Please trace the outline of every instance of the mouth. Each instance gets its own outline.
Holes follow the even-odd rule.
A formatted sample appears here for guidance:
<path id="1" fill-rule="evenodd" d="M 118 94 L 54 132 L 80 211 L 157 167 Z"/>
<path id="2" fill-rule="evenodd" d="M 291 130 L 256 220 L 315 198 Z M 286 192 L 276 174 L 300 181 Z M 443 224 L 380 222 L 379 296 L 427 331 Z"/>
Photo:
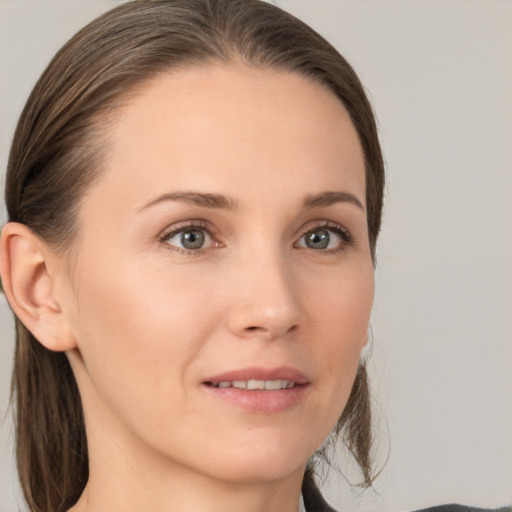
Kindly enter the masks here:
<path id="1" fill-rule="evenodd" d="M 229 388 L 231 387 L 239 389 L 256 390 L 271 390 L 290 389 L 296 386 L 298 384 L 291 380 L 282 379 L 270 380 L 264 380 L 250 379 L 247 380 L 221 381 L 217 383 L 209 382 L 205 382 L 205 385 L 220 388 Z"/>
<path id="2" fill-rule="evenodd" d="M 296 386 L 308 384 L 309 380 L 304 373 L 295 368 L 286 366 L 272 368 L 256 367 L 250 367 L 238 370 L 230 371 L 214 376 L 205 380 L 204 384 L 218 388 L 231 388 L 257 390 L 269 390 L 290 389 Z"/>
<path id="3" fill-rule="evenodd" d="M 202 381 L 202 387 L 212 395 L 227 404 L 254 413 L 278 413 L 298 405 L 304 400 L 310 387 L 310 381 L 302 372 L 290 367 L 284 367 L 268 369 L 254 367 L 225 373 Z"/>

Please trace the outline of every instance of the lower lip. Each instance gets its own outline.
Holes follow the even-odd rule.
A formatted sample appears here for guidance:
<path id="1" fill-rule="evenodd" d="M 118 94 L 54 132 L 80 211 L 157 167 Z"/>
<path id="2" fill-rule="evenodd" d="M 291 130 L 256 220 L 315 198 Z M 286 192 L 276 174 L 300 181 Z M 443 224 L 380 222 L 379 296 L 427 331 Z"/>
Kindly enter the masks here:
<path id="1" fill-rule="evenodd" d="M 297 405 L 302 402 L 309 388 L 308 384 L 294 386 L 293 388 L 276 390 L 250 390 L 231 387 L 227 388 L 220 388 L 203 384 L 203 388 L 225 402 L 254 413 L 265 413 L 270 414 L 284 411 Z"/>

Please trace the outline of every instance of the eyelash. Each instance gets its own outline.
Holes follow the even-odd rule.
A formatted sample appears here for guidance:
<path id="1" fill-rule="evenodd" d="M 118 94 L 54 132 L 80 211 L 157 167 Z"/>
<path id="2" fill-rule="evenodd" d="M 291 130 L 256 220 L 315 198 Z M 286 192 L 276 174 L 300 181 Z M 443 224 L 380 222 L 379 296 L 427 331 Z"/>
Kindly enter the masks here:
<path id="1" fill-rule="evenodd" d="M 203 249 L 201 248 L 193 250 L 183 248 L 174 246 L 167 243 L 167 240 L 180 233 L 193 230 L 200 230 L 206 232 L 211 239 L 216 239 L 209 224 L 203 221 L 189 221 L 185 224 L 182 224 L 177 226 L 173 226 L 169 229 L 163 232 L 160 236 L 160 243 L 169 250 L 180 252 L 180 253 L 192 256 L 200 255 L 207 251 L 209 248 Z M 222 245 L 217 242 L 216 244 L 219 248 Z"/>
<path id="2" fill-rule="evenodd" d="M 186 255 L 199 256 L 211 248 L 201 248 L 192 250 L 179 247 L 169 244 L 167 241 L 174 236 L 180 233 L 193 230 L 200 230 L 206 232 L 208 236 L 215 240 L 215 235 L 207 222 L 201 221 L 189 221 L 185 224 L 175 226 L 163 232 L 159 238 L 160 243 L 169 250 L 176 251 Z M 317 221 L 319 222 L 309 226 L 303 231 L 298 240 L 300 240 L 309 233 L 320 230 L 324 230 L 333 232 L 341 238 L 342 242 L 341 246 L 332 249 L 318 250 L 311 249 L 312 251 L 327 254 L 333 254 L 343 251 L 345 248 L 353 245 L 354 240 L 351 234 L 346 228 L 339 224 L 326 221 Z M 215 242 L 217 247 L 222 247 L 222 244 Z M 300 247 L 301 249 L 308 247 Z M 297 241 L 294 246 L 298 243 Z"/>
<path id="3" fill-rule="evenodd" d="M 333 232 L 341 238 L 342 242 L 340 246 L 332 249 L 317 250 L 311 249 L 312 251 L 324 254 L 335 254 L 340 252 L 353 245 L 354 243 L 354 239 L 350 232 L 345 227 L 340 224 L 328 221 L 316 221 L 318 222 L 307 227 L 307 229 L 303 231 L 299 239 L 300 240 L 309 233 L 321 230 Z"/>

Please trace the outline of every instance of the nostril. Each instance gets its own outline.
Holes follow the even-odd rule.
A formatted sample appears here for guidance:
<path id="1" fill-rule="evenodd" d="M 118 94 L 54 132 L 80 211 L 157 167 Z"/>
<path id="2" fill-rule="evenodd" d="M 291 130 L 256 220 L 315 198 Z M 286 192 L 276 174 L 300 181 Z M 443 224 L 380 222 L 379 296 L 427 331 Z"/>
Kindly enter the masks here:
<path id="1" fill-rule="evenodd" d="M 263 333 L 269 336 L 274 337 L 274 335 L 278 335 L 278 330 L 274 331 L 272 328 L 268 328 L 260 326 L 249 326 L 245 328 L 245 332 L 248 333 Z M 288 330 L 286 332 L 290 333 L 295 332 L 298 330 L 298 325 L 294 325 L 290 326 Z"/>

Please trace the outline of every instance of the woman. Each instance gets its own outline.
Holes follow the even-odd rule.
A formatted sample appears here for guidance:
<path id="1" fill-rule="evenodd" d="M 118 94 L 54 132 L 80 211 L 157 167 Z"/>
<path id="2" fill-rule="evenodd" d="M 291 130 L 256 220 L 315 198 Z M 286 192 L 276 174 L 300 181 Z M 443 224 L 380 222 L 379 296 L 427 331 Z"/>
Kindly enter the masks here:
<path id="1" fill-rule="evenodd" d="M 383 165 L 372 112 L 358 78 L 343 58 L 312 30 L 273 6 L 254 0 L 181 0 L 177 2 L 133 2 L 114 9 L 81 31 L 59 52 L 37 84 L 20 119 L 10 156 L 5 192 L 10 221 L 2 231 L 2 282 L 18 323 L 15 382 L 18 469 L 30 510 L 236 510 L 296 511 L 302 489 L 306 510 L 330 510 L 316 490 L 308 461 L 333 429 L 339 431 L 360 466 L 365 485 L 372 483 L 370 420 L 365 368 L 359 356 L 365 344 L 373 294 L 373 263 L 382 207 Z"/>

